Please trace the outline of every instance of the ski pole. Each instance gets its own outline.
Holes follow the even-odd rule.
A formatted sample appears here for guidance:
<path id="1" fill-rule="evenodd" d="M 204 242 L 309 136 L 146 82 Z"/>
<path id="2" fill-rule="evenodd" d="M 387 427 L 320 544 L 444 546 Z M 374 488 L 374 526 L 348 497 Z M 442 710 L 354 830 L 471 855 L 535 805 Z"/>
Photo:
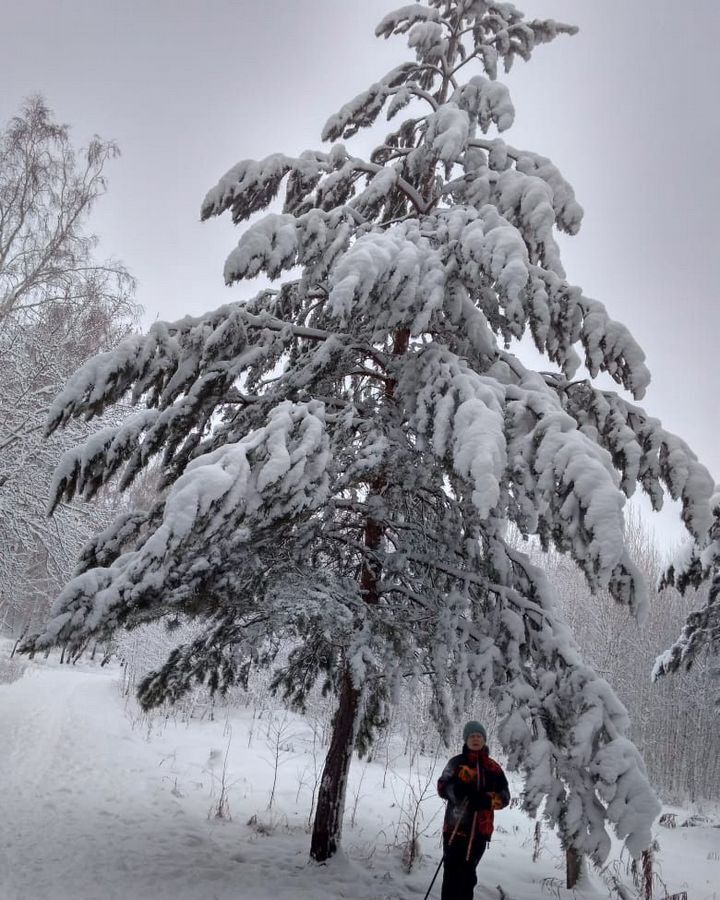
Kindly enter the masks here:
<path id="1" fill-rule="evenodd" d="M 434 874 L 434 875 L 425 895 L 424 900 L 428 900 L 428 898 L 435 882 L 441 868 L 445 860 L 445 856 L 443 854 Z"/>
<path id="2" fill-rule="evenodd" d="M 450 838 L 448 842 L 448 846 L 451 846 L 455 838 L 457 833 L 466 809 L 468 802 L 468 798 L 466 797 L 460 807 L 457 821 Z"/>
<path id="3" fill-rule="evenodd" d="M 468 800 L 466 797 L 461 806 L 457 822 L 448 842 L 448 846 L 451 846 L 459 828 Z M 428 898 L 436 880 L 440 870 L 444 863 L 445 859 L 445 854 L 444 852 L 434 874 L 423 900 L 428 900 Z"/>
<path id="4" fill-rule="evenodd" d="M 466 862 L 470 861 L 471 849 L 475 835 L 477 820 L 477 810 L 475 810 L 473 815 L 472 826 L 466 856 Z M 480 772 L 479 765 L 476 761 L 476 789 L 480 791 Z M 484 784 L 484 771 L 483 773 L 483 786 Z"/>
<path id="5" fill-rule="evenodd" d="M 471 850 L 475 834 L 477 817 L 477 810 L 473 816 L 471 832 L 470 838 L 468 843 L 468 847 L 466 855 L 466 862 L 470 860 Z"/>

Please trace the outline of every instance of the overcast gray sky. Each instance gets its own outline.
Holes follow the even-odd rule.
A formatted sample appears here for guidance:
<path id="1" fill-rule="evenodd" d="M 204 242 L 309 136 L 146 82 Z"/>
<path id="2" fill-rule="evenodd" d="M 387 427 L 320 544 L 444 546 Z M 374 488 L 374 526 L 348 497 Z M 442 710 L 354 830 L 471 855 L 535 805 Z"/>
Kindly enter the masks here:
<path id="1" fill-rule="evenodd" d="M 237 160 L 320 147 L 319 134 L 326 117 L 409 54 L 402 37 L 380 42 L 372 33 L 380 17 L 403 2 L 361 0 L 5 0 L 0 38 L 0 120 L 7 121 L 27 95 L 42 92 L 59 119 L 72 125 L 75 142 L 84 144 L 93 133 L 119 141 L 123 156 L 109 168 L 110 190 L 95 218 L 104 254 L 120 257 L 139 279 L 139 297 L 149 320 L 196 313 L 252 292 L 247 286 L 224 288 L 221 267 L 240 234 L 226 219 L 199 224 L 199 207 L 206 190 Z M 518 112 L 508 142 L 550 156 L 572 183 L 587 215 L 579 236 L 562 241 L 568 278 L 605 304 L 612 315 L 628 325 L 645 350 L 654 380 L 642 405 L 670 429 L 683 436 L 720 481 L 720 376 L 716 359 L 720 345 L 720 285 L 715 274 L 720 238 L 720 120 L 717 93 L 720 82 L 720 4 L 711 0 L 530 0 L 516 4 L 531 15 L 578 23 L 581 34 L 539 48 L 528 65 L 520 61 L 506 79 Z M 658 534 L 667 542 L 681 533 L 666 514 L 658 520 Z"/>

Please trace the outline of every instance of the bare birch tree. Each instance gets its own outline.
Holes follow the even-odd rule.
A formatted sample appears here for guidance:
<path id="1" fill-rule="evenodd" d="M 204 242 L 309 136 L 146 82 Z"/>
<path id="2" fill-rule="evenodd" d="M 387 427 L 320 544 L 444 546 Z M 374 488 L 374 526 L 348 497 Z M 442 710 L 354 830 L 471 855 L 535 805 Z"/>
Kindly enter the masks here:
<path id="1" fill-rule="evenodd" d="M 85 425 L 73 426 L 75 432 L 47 442 L 42 439 L 49 402 L 70 375 L 87 357 L 113 346 L 130 329 L 138 314 L 132 299 L 133 279 L 118 261 L 97 261 L 94 256 L 97 239 L 88 228 L 88 216 L 106 189 L 105 164 L 119 153 L 114 143 L 93 138 L 86 150 L 74 150 L 67 126 L 57 123 L 40 96 L 29 99 L 0 135 L 0 627 L 16 629 L 45 613 L 46 598 L 70 575 L 83 540 L 99 525 L 98 513 L 67 507 L 55 521 L 46 519 L 48 480 L 63 449 L 85 436 Z"/>

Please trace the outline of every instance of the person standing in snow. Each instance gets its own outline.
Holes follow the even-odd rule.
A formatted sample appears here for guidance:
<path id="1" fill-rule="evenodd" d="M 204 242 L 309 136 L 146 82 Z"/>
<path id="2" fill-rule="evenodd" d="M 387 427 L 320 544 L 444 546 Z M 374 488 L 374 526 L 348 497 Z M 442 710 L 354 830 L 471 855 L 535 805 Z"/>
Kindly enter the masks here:
<path id="1" fill-rule="evenodd" d="M 507 779 L 500 765 L 488 755 L 487 732 L 484 726 L 476 721 L 468 721 L 464 727 L 462 752 L 450 759 L 439 778 L 437 787 L 440 797 L 447 801 L 443 828 L 444 868 L 441 898 L 445 900 L 472 900 L 477 879 L 476 868 L 490 840 L 494 826 L 494 811 L 506 807 L 511 799 Z"/>

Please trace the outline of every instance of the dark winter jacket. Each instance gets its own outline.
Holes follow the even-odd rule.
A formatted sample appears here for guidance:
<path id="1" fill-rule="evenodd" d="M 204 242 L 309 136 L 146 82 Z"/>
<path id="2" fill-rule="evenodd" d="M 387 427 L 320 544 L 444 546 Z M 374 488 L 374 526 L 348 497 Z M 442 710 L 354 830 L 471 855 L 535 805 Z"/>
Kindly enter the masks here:
<path id="1" fill-rule="evenodd" d="M 439 778 L 437 787 L 439 795 L 447 801 L 443 832 L 468 838 L 473 832 L 473 820 L 475 816 L 475 833 L 489 841 L 494 827 L 494 810 L 506 807 L 511 799 L 507 779 L 500 765 L 490 757 L 486 747 L 477 752 L 471 751 L 464 744 L 462 753 L 450 759 Z"/>

